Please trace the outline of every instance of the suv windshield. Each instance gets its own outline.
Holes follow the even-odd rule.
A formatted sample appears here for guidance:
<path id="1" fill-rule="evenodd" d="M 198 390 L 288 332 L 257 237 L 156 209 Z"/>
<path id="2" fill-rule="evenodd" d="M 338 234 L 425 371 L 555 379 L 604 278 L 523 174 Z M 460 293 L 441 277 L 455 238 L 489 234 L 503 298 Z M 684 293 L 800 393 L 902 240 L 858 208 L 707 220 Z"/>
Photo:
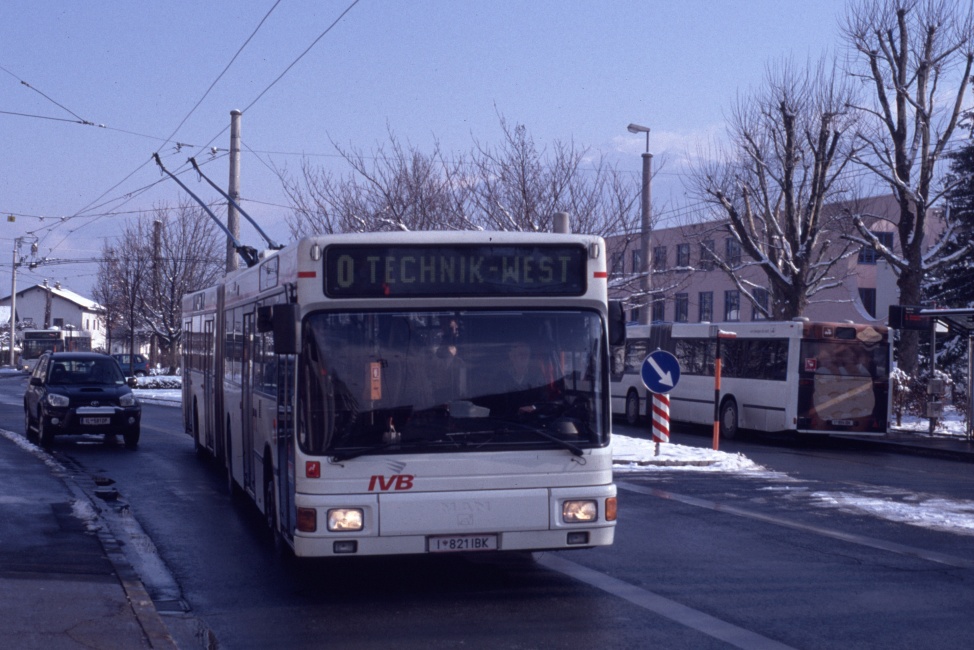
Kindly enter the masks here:
<path id="1" fill-rule="evenodd" d="M 53 385 L 120 385 L 125 383 L 125 379 L 114 361 L 106 357 L 102 359 L 86 359 L 82 360 L 55 358 L 51 361 L 48 379 L 48 384 Z"/>
<path id="2" fill-rule="evenodd" d="M 604 408 L 607 383 L 603 344 L 603 325 L 597 313 L 585 311 L 468 311 L 440 312 L 317 313 L 305 319 L 299 383 L 299 442 L 307 452 L 346 457 L 389 450 L 402 452 L 471 451 L 527 448 L 562 448 L 577 454 L 583 449 L 608 443 L 608 415 Z"/>

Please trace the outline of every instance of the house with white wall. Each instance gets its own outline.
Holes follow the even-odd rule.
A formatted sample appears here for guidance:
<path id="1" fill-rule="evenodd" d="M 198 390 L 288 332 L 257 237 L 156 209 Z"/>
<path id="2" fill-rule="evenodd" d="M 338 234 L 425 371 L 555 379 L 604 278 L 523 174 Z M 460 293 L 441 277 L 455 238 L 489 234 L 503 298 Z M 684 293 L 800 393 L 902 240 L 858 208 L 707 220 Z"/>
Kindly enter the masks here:
<path id="1" fill-rule="evenodd" d="M 96 302 L 61 286 L 59 282 L 50 285 L 46 279 L 45 282 L 17 291 L 15 305 L 16 313 L 14 317 L 18 328 L 48 329 L 55 327 L 62 329 L 69 329 L 90 334 L 92 350 L 98 350 L 106 348 L 106 332 L 104 320 L 105 309 Z M 11 307 L 11 295 L 0 299 L 0 306 Z"/>

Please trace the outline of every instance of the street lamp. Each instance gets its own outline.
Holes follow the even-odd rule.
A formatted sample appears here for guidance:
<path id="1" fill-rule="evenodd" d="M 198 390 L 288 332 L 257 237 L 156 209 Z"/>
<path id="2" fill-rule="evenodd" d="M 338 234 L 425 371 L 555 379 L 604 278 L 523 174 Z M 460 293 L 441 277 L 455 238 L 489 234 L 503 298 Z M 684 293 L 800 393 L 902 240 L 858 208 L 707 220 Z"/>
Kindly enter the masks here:
<path id="1" fill-rule="evenodd" d="M 627 128 L 630 133 L 646 133 L 646 151 L 642 155 L 642 179 L 640 207 L 641 211 L 641 229 L 640 233 L 641 251 L 640 269 L 641 279 L 641 288 L 646 300 L 645 308 L 639 309 L 639 324 L 647 324 L 651 323 L 651 305 L 649 298 L 651 294 L 652 284 L 650 275 L 651 263 L 650 259 L 651 255 L 651 167 L 652 155 L 649 151 L 649 142 L 650 128 L 634 123 L 630 123 Z"/>

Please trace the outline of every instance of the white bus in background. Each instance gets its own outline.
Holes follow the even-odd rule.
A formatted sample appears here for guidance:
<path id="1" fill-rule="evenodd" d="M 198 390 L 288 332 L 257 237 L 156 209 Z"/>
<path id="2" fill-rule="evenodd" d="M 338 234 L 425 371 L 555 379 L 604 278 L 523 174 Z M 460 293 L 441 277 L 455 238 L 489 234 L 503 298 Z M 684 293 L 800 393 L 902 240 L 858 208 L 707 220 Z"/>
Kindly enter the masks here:
<path id="1" fill-rule="evenodd" d="M 32 371 L 41 355 L 47 352 L 58 352 L 71 351 L 86 352 L 91 351 L 91 332 L 73 329 L 50 328 L 52 329 L 26 329 L 21 332 L 22 346 L 20 357 L 20 365 Z"/>
<path id="2" fill-rule="evenodd" d="M 263 256 L 255 266 L 231 274 L 217 286 L 186 295 L 183 304 L 183 402 L 185 426 L 200 453 L 214 456 L 226 472 L 230 489 L 247 493 L 264 515 L 275 536 L 300 556 L 362 555 L 587 548 L 614 542 L 616 488 L 613 484 L 609 392 L 609 344 L 625 335 L 621 306 L 608 304 L 605 247 L 600 237 L 576 235 L 473 232 L 426 232 L 314 236 Z"/>
<path id="3" fill-rule="evenodd" d="M 719 417 L 721 435 L 731 439 L 742 429 L 765 432 L 791 431 L 805 434 L 856 435 L 882 435 L 887 431 L 890 408 L 891 347 L 887 327 L 860 324 L 795 321 L 780 322 L 766 321 L 719 323 L 657 323 L 627 327 L 627 346 L 615 350 L 612 390 L 612 411 L 634 424 L 646 410 L 648 395 L 639 374 L 644 357 L 655 349 L 671 351 L 678 359 L 682 373 L 675 389 L 670 392 L 670 419 L 708 426 L 714 424 L 714 361 L 716 349 L 715 329 L 734 334 L 735 338 L 721 338 L 722 366 Z"/>

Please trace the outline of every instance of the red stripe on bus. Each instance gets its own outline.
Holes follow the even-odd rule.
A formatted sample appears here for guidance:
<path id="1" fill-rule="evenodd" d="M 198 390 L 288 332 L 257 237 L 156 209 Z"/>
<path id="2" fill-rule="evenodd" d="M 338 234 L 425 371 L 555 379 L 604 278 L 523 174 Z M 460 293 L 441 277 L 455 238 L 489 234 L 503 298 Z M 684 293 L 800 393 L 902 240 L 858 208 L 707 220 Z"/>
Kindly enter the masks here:
<path id="1" fill-rule="evenodd" d="M 298 277 L 301 278 L 312 278 L 316 277 L 316 272 L 314 271 L 303 271 L 298 273 Z"/>
<path id="2" fill-rule="evenodd" d="M 606 272 L 594 272 L 593 274 L 594 278 L 606 278 L 608 277 L 608 273 Z"/>

